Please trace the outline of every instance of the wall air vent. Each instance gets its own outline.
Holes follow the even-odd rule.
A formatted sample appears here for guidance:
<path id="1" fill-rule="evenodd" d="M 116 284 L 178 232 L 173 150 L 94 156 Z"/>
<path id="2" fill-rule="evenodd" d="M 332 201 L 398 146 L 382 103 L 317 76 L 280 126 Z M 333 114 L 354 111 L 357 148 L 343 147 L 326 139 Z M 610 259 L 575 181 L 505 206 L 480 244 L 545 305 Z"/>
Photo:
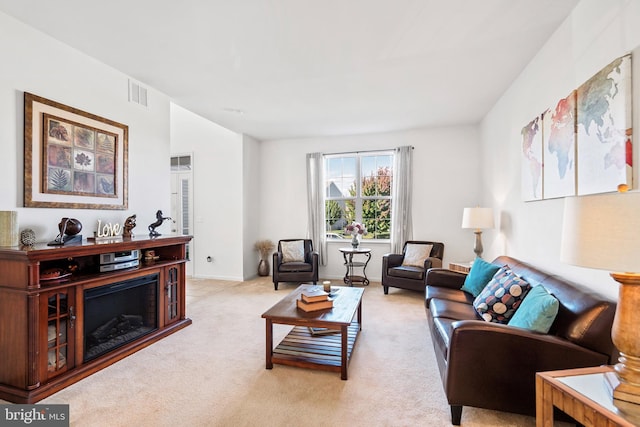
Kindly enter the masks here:
<path id="1" fill-rule="evenodd" d="M 140 83 L 130 80 L 129 81 L 129 102 L 135 103 L 148 108 L 147 88 L 143 87 Z"/>

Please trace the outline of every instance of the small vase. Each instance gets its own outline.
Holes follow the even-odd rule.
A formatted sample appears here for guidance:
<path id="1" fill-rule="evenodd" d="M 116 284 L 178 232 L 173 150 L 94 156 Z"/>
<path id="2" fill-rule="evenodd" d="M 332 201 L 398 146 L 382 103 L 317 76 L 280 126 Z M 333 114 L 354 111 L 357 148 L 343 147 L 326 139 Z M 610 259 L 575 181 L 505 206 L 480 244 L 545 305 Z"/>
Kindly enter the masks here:
<path id="1" fill-rule="evenodd" d="M 258 266 L 258 275 L 261 276 L 268 276 L 269 274 L 269 270 L 270 270 L 268 261 L 264 259 L 261 259 Z"/>
<path id="2" fill-rule="evenodd" d="M 351 241 L 351 244 L 354 249 L 356 249 L 358 248 L 360 243 L 357 234 L 354 234 Z"/>

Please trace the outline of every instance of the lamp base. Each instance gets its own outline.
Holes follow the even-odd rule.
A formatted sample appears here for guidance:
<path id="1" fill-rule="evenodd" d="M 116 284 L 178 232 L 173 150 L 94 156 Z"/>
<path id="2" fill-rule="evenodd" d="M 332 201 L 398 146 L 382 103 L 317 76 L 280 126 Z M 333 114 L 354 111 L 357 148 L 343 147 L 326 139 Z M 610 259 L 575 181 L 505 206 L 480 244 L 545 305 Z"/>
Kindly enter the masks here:
<path id="1" fill-rule="evenodd" d="M 628 387 L 634 388 L 634 389 L 638 388 L 622 382 L 619 379 L 616 372 L 608 372 L 604 374 L 604 381 L 605 385 L 613 399 L 613 404 L 626 420 L 640 426 L 640 404 L 638 390 L 629 390 Z"/>
<path id="2" fill-rule="evenodd" d="M 477 258 L 482 258 L 483 247 L 481 238 L 482 232 L 480 229 L 474 231 L 475 235 L 474 252 L 475 253 Z"/>
<path id="3" fill-rule="evenodd" d="M 620 381 L 620 380 L 616 372 L 608 372 L 604 374 L 605 384 L 614 401 L 614 405 L 618 406 L 619 401 L 634 404 L 634 405 L 640 415 L 640 386 L 630 384 Z"/>

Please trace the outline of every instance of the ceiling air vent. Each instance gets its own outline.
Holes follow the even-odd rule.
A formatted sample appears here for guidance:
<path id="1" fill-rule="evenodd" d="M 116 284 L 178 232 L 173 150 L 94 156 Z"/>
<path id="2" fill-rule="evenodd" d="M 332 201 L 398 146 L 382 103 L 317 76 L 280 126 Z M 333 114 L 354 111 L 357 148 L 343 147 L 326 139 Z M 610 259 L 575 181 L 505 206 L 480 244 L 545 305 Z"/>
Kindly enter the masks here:
<path id="1" fill-rule="evenodd" d="M 147 99 L 147 89 L 141 85 L 141 84 L 131 80 L 129 80 L 129 102 L 135 103 L 140 105 L 146 107 L 148 106 Z"/>

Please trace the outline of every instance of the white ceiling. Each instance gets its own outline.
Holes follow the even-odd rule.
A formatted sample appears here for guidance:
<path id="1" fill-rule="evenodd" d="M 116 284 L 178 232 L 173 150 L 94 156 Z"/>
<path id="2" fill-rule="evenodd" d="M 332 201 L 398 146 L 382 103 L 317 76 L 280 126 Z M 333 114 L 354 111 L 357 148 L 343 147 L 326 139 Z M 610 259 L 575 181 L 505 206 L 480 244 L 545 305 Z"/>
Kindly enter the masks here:
<path id="1" fill-rule="evenodd" d="M 174 102 L 227 128 L 264 140 L 297 137 L 382 132 L 414 128 L 478 123 L 580 0 L 178 0 L 114 0 L 99 2 L 80 0 L 0 0 L 0 10 L 168 95 Z"/>

